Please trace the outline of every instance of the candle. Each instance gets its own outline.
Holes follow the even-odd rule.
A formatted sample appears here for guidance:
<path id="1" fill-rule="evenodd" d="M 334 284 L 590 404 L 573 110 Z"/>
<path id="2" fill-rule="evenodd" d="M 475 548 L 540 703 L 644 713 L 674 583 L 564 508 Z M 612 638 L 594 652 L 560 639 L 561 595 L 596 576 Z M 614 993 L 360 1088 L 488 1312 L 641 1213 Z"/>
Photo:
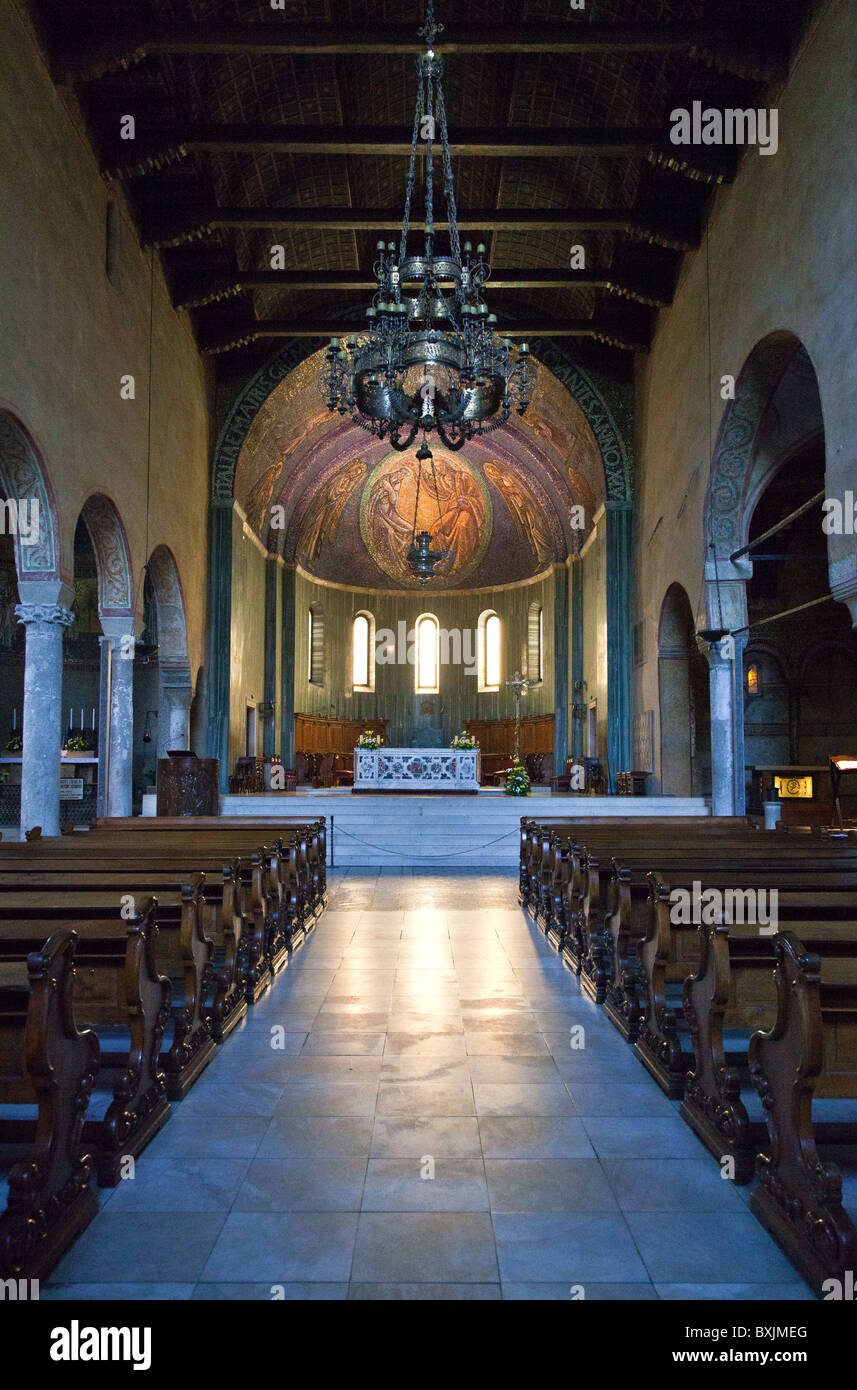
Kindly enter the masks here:
<path id="1" fill-rule="evenodd" d="M 95 730 L 95 709 L 93 706 L 92 711 L 92 727 L 93 733 Z"/>
<path id="2" fill-rule="evenodd" d="M 83 708 L 81 708 L 80 715 L 80 725 L 81 731 L 83 731 L 84 725 L 84 713 Z"/>
<path id="3" fill-rule="evenodd" d="M 12 727 L 14 732 L 16 729 L 16 724 L 17 708 L 13 706 L 13 723 Z"/>

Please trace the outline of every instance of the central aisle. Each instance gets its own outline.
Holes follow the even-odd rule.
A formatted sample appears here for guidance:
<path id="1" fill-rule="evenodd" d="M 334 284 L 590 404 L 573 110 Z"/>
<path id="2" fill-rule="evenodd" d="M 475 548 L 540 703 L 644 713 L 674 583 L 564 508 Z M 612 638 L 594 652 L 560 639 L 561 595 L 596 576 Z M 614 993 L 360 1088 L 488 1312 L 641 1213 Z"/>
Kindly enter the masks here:
<path id="1" fill-rule="evenodd" d="M 58 1269 L 42 1297 L 334 1299 L 345 1298 L 560 1299 L 582 1285 L 586 1298 L 812 1297 L 699 1144 L 605 1019 L 591 1006 L 517 905 L 516 877 L 508 872 L 331 874 L 330 905 L 316 932 L 218 1056 L 137 1164 L 136 1178 L 105 1194 L 104 1208 Z M 571 1029 L 583 1025 L 585 1047 L 572 1050 Z"/>

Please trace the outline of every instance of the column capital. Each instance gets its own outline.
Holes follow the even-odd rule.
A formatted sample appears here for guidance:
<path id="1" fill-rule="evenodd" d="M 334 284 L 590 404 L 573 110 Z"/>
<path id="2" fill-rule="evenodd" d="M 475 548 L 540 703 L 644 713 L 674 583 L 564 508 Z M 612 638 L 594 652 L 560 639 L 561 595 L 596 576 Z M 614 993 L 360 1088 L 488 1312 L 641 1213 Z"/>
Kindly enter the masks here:
<path id="1" fill-rule="evenodd" d="M 710 668 L 722 668 L 731 666 L 734 659 L 737 640 L 730 633 L 726 633 L 723 638 L 713 641 L 708 641 L 700 635 L 696 634 L 696 643 L 699 651 L 708 663 Z"/>
<path id="2" fill-rule="evenodd" d="M 837 580 L 833 579 L 830 585 L 831 592 L 835 600 L 843 603 L 848 607 L 852 620 L 852 625 L 857 629 L 857 574 L 851 574 Z"/>
<path id="3" fill-rule="evenodd" d="M 68 627 L 74 622 L 74 612 L 60 604 L 40 603 L 32 603 L 28 602 L 16 604 L 14 611 L 18 622 L 25 625 L 34 624 L 50 624 Z"/>
<path id="4" fill-rule="evenodd" d="M 102 640 L 109 640 L 113 646 L 120 645 L 123 638 L 133 636 L 136 640 L 140 635 L 143 629 L 143 622 L 131 613 L 125 615 L 106 617 L 99 617 L 103 635 Z"/>

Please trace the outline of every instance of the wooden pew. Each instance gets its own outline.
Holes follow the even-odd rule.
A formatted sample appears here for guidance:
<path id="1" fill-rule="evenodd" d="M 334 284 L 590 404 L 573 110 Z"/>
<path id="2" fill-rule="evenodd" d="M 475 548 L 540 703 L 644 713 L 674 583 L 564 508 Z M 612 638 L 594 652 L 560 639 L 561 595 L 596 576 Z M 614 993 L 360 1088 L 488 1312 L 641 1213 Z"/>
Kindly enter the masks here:
<path id="1" fill-rule="evenodd" d="M 171 1019 L 159 1063 L 166 1076 L 168 1100 L 181 1100 L 216 1053 L 212 1020 L 217 994 L 217 979 L 212 960 L 215 945 L 206 935 L 204 923 L 203 873 L 191 875 L 184 884 L 176 873 L 134 870 L 98 871 L 83 869 L 60 875 L 46 870 L 17 872 L 4 869 L 0 861 L 0 908 L 7 907 L 13 915 L 17 900 L 41 902 L 60 918 L 67 901 L 85 893 L 89 901 L 112 902 L 118 907 L 138 893 L 156 897 L 156 965 L 159 972 L 171 981 Z"/>
<path id="2" fill-rule="evenodd" d="M 205 872 L 204 895 L 201 900 L 202 932 L 214 944 L 210 964 L 214 974 L 214 991 L 209 1003 L 209 991 L 204 991 L 204 1015 L 210 1021 L 213 1040 L 220 1044 L 247 1013 L 247 982 L 245 965 L 247 948 L 241 905 L 241 888 L 235 863 Z M 87 841 L 82 835 L 83 851 L 67 851 L 63 840 L 59 853 L 56 840 L 39 842 L 17 854 L 23 847 L 19 845 L 0 846 L 0 879 L 33 873 L 56 879 L 59 883 L 76 882 L 115 887 L 121 892 L 138 888 L 144 891 L 173 886 L 188 876 L 183 856 L 160 860 L 157 855 L 133 856 L 113 849 L 106 855 L 87 853 Z"/>
<path id="3" fill-rule="evenodd" d="M 747 817 L 614 817 L 575 819 L 567 817 L 521 818 L 521 836 L 519 890 L 522 902 L 547 935 L 555 924 L 562 926 L 562 889 L 567 879 L 562 865 L 564 848 L 589 845 L 597 838 L 606 840 L 614 853 L 626 843 L 650 834 L 658 838 L 681 834 L 697 829 L 702 833 L 721 836 L 733 832 L 756 831 L 755 821 Z"/>
<path id="4" fill-rule="evenodd" d="M 37 1105 L 37 1121 L 5 1117 L 0 1107 L 0 1141 L 28 1145 L 27 1156 L 14 1164 L 8 1175 L 8 1203 L 0 1215 L 0 1279 L 44 1279 L 99 1209 L 91 1181 L 93 1159 L 84 1149 L 82 1134 L 87 1105 L 99 1067 L 99 1047 L 95 1033 L 76 1029 L 73 1004 L 74 932 L 63 929 L 53 933 L 23 959 L 0 949 L 0 1106 Z"/>
<path id="5" fill-rule="evenodd" d="M 827 1279 L 843 1281 L 857 1270 L 857 1229 L 842 1204 L 842 1183 L 839 1169 L 820 1160 L 813 1124 L 813 1101 L 828 1098 L 857 1100 L 857 943 L 838 944 L 834 953 L 806 946 L 793 932 L 775 938 L 777 1015 L 772 1029 L 752 1035 L 749 1051 L 751 1077 L 761 1097 L 769 1131 L 769 1153 L 758 1158 L 759 1185 L 750 1198 L 751 1209 L 815 1290 L 821 1293 Z M 852 1145 L 857 1139 L 857 1124 L 844 1126 L 840 1137 Z"/>
<path id="6" fill-rule="evenodd" d="M 694 1059 L 687 1076 L 680 1113 L 717 1160 L 732 1159 L 731 1178 L 741 1184 L 752 1178 L 757 1154 L 766 1147 L 767 1133 L 764 1123 L 752 1122 L 741 1096 L 742 1086 L 749 1083 L 748 1044 L 754 1030 L 772 1026 L 776 1016 L 776 993 L 774 981 L 775 946 L 773 935 L 761 935 L 756 925 L 718 921 L 700 924 L 698 931 L 700 945 L 698 970 L 684 982 L 683 999 Z M 835 888 L 829 891 L 779 892 L 778 923 L 781 931 L 788 929 L 816 954 L 833 954 L 857 941 L 857 891 L 838 892 Z"/>
<path id="7" fill-rule="evenodd" d="M 637 940 L 645 1005 L 634 1047 L 637 1056 L 665 1092 L 673 1098 L 681 1098 L 692 1055 L 681 995 L 685 980 L 697 970 L 699 961 L 699 940 L 696 923 L 675 921 L 671 913 L 670 894 L 678 888 L 690 890 L 697 881 L 706 890 L 777 888 L 781 894 L 792 891 L 820 894 L 857 888 L 857 865 L 837 848 L 832 854 L 816 842 L 815 847 L 807 840 L 807 853 L 790 850 L 782 860 L 775 861 L 769 856 L 754 863 L 752 857 L 718 863 L 698 857 L 692 865 L 665 869 L 649 875 L 648 924 L 644 938 Z"/>
<path id="8" fill-rule="evenodd" d="M 72 871 L 85 863 L 99 867 L 127 868 L 131 863 L 141 868 L 167 870 L 181 874 L 204 872 L 207 876 L 208 891 L 214 890 L 219 877 L 228 893 L 230 884 L 234 887 L 234 904 L 241 926 L 239 971 L 243 977 L 245 997 L 249 1003 L 255 1002 L 270 986 L 272 972 L 267 957 L 267 936 L 276 904 L 266 887 L 270 874 L 269 866 L 261 852 L 229 857 L 229 847 L 208 839 L 201 847 L 172 837 L 161 845 L 154 836 L 142 845 L 130 846 L 122 836 L 95 838 L 82 834 L 28 845 L 0 846 L 0 868 L 5 864 L 20 870 L 29 864 L 66 866 Z M 224 930 L 229 931 L 229 919 L 224 918 Z"/>
<path id="9" fill-rule="evenodd" d="M 252 840 L 254 845 L 282 836 L 284 840 L 295 834 L 302 843 L 302 851 L 305 861 L 306 884 L 312 914 L 318 915 L 326 903 L 326 818 L 304 819 L 296 817 L 242 817 L 156 817 L 102 818 L 95 822 L 94 829 L 98 831 L 149 834 L 172 830 L 199 835 L 206 831 L 218 834 L 231 831 L 243 838 L 235 843 L 245 846 Z"/>
<path id="10" fill-rule="evenodd" d="M 712 863 L 712 854 L 719 854 L 728 866 L 742 859 L 759 866 L 763 875 L 766 862 L 794 861 L 814 854 L 813 843 L 819 846 L 820 857 L 842 864 L 842 845 L 838 841 L 821 844 L 802 837 L 780 838 L 763 833 L 710 838 L 704 837 L 691 844 L 686 833 L 682 839 L 676 834 L 672 848 L 627 845 L 618 858 L 601 852 L 598 860 L 589 854 L 588 873 L 601 875 L 600 899 L 606 906 L 602 935 L 593 969 L 603 970 L 607 980 L 603 1000 L 605 1013 L 628 1041 L 635 1043 L 646 1004 L 646 973 L 640 949 L 650 926 L 648 873 L 655 865 L 668 877 L 670 872 L 692 870 L 697 853 L 700 863 Z M 696 942 L 685 948 L 691 951 L 686 974 L 696 967 Z M 675 977 L 684 980 L 680 970 Z"/>
<path id="11" fill-rule="evenodd" d="M 95 1029 L 101 1047 L 100 1072 L 112 1072 L 112 1098 L 102 1119 L 86 1120 L 83 1140 L 95 1146 L 99 1183 L 113 1187 L 119 1181 L 124 1156 L 138 1156 L 170 1116 L 165 1077 L 157 1066 L 170 1009 L 170 982 L 156 972 L 156 905 L 151 899 L 140 904 L 140 911 L 128 921 L 121 919 L 113 894 L 105 904 L 83 895 L 65 903 L 61 918 L 77 931 L 73 995 L 75 1019 Z M 43 943 L 58 927 L 57 917 L 47 905 L 16 906 L 13 915 L 0 904 L 0 959 L 19 960 Z"/>
<path id="12" fill-rule="evenodd" d="M 268 911 L 266 918 L 264 952 L 270 972 L 275 975 L 287 962 L 289 953 L 301 945 L 307 933 L 314 928 L 326 904 L 323 824 L 291 822 L 289 828 L 265 826 L 246 825 L 243 817 L 224 823 L 223 819 L 213 819 L 200 825 L 199 818 L 172 819 L 138 818 L 125 821 L 103 821 L 87 838 L 91 844 L 128 844 L 143 851 L 155 844 L 168 849 L 175 845 L 191 845 L 196 849 L 218 849 L 231 855 L 262 853 L 269 880 L 267 887 Z M 145 824 L 146 830 L 138 834 L 138 828 Z"/>

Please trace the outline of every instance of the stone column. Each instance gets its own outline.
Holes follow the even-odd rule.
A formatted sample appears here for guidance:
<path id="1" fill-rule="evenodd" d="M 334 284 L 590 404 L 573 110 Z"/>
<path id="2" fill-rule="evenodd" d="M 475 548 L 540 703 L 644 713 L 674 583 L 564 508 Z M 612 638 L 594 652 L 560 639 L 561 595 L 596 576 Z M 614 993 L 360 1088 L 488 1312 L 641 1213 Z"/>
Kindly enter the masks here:
<path id="1" fill-rule="evenodd" d="M 747 603 L 746 586 L 753 573 L 752 559 L 745 556 L 732 561 L 725 557 L 707 560 L 705 568 L 707 621 L 712 628 L 722 628 L 732 635 L 710 645 L 698 638 L 698 644 L 709 663 L 712 773 L 712 810 L 715 815 L 744 814 L 743 652 L 746 645 Z"/>
<path id="2" fill-rule="evenodd" d="M 105 686 L 105 707 L 108 713 L 106 730 L 103 718 L 99 742 L 106 742 L 107 775 L 105 809 L 106 815 L 128 817 L 132 812 L 133 700 L 133 683 L 135 620 L 130 616 L 100 619 L 104 635 L 100 638 L 102 671 L 106 668 L 109 676 Z"/>
<path id="3" fill-rule="evenodd" d="M 56 592 L 60 602 L 21 602 L 15 609 L 17 619 L 26 627 L 26 637 L 22 745 L 21 835 L 39 825 L 44 836 L 57 836 L 59 832 L 59 791 L 62 726 L 61 706 L 63 661 L 62 630 L 73 622 L 73 612 L 65 605 L 73 600 L 73 592 L 64 585 L 38 585 Z M 29 586 L 22 583 L 20 589 L 22 597 Z"/>
<path id="4" fill-rule="evenodd" d="M 716 816 L 730 816 L 735 814 L 735 764 L 733 663 L 729 638 L 719 642 L 708 643 L 699 638 L 698 644 L 709 665 L 710 689 L 710 714 L 712 781 L 712 814 Z"/>
<path id="5" fill-rule="evenodd" d="M 193 698 L 193 691 L 188 678 L 181 684 L 171 684 L 162 669 L 160 677 L 158 729 L 158 757 L 165 758 L 169 750 L 190 750 L 189 713 Z"/>

